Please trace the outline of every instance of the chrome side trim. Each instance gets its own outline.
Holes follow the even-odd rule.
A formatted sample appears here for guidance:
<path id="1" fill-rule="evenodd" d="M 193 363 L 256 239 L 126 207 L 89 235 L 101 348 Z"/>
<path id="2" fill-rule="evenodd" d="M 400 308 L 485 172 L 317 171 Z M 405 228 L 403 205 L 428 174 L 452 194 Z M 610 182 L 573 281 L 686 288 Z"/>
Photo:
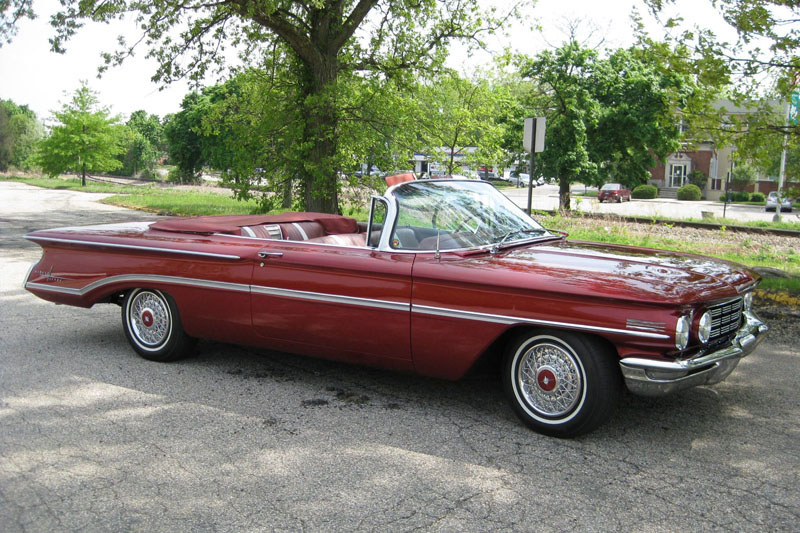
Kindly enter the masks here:
<path id="1" fill-rule="evenodd" d="M 250 290 L 256 294 L 261 294 L 288 298 L 335 303 L 368 307 L 401 311 L 409 311 L 411 307 L 410 303 L 397 302 L 329 294 L 261 286 L 252 285 Z"/>
<path id="2" fill-rule="evenodd" d="M 29 278 L 33 270 L 38 264 L 39 261 L 35 261 L 37 262 L 32 263 L 28 269 L 24 278 L 23 279 L 22 288 L 26 290 L 26 285 Z"/>
<path id="3" fill-rule="evenodd" d="M 225 282 L 221 282 L 199 279 L 157 275 L 147 275 L 130 274 L 111 276 L 88 284 L 80 289 L 67 287 L 62 287 L 32 282 L 26 283 L 25 288 L 81 296 L 104 286 L 120 282 L 128 281 L 162 283 L 242 292 L 250 292 L 250 285 Z"/>
<path id="4" fill-rule="evenodd" d="M 162 283 L 243 292 L 287 298 L 349 305 L 414 313 L 427 315 L 510 325 L 523 323 L 603 333 L 611 333 L 639 337 L 658 339 L 668 339 L 669 335 L 646 332 L 640 332 L 620 329 L 502 315 L 491 314 L 428 306 L 413 305 L 408 303 L 280 288 L 168 276 L 131 274 L 114 276 L 93 282 L 79 289 L 31 282 L 25 283 L 25 288 L 80 296 L 107 285 L 120 282 L 128 281 Z"/>
<path id="5" fill-rule="evenodd" d="M 509 325 L 523 323 L 605 333 L 611 333 L 657 339 L 668 339 L 669 335 L 656 333 L 632 331 L 628 330 L 561 322 L 502 315 L 489 314 L 428 306 L 412 305 L 412 312 L 422 314 L 452 318 L 489 322 Z"/>
<path id="6" fill-rule="evenodd" d="M 107 247 L 112 248 L 154 252 L 197 256 L 231 260 L 240 260 L 241 256 L 186 250 L 133 245 L 114 243 L 103 243 L 91 241 L 69 239 L 45 237 L 25 235 L 25 239 L 33 241 L 54 242 L 58 243 L 83 245 L 101 247 Z"/>

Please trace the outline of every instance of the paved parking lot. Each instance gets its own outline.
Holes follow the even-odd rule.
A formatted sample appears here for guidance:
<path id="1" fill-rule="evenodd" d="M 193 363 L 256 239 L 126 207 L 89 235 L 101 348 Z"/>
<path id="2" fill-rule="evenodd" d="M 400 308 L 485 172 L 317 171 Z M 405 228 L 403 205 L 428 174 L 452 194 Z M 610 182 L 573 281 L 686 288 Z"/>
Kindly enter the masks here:
<path id="1" fill-rule="evenodd" d="M 196 358 L 173 364 L 158 364 L 139 359 L 125 343 L 118 307 L 107 305 L 86 310 L 52 305 L 30 295 L 20 287 L 27 268 L 39 256 L 39 247 L 22 239 L 24 232 L 41 227 L 153 218 L 149 215 L 95 204 L 96 195 L 38 189 L 0 181 L 0 529 L 4 531 L 230 531 L 295 530 L 330 531 L 378 530 L 525 531 L 552 530 L 690 531 L 718 529 L 742 531 L 796 531 L 800 518 L 800 382 L 796 339 L 770 338 L 724 383 L 658 401 L 625 396 L 614 421 L 594 433 L 573 441 L 542 437 L 522 427 L 505 403 L 497 378 L 489 373 L 453 383 L 202 341 Z"/>
<path id="2" fill-rule="evenodd" d="M 704 211 L 713 213 L 715 217 L 722 218 L 724 213 L 725 217 L 745 221 L 753 221 L 757 220 L 772 221 L 775 213 L 765 211 L 763 207 L 759 206 L 728 204 L 727 209 L 722 203 L 707 201 L 688 202 L 661 198 L 649 200 L 640 200 L 634 199 L 630 202 L 620 203 L 599 203 L 595 197 L 583 197 L 572 195 L 572 209 L 594 213 L 605 213 L 629 216 L 661 217 L 679 219 L 689 218 L 702 219 Z M 540 210 L 558 210 L 558 185 L 547 184 L 533 189 L 532 208 Z M 527 188 L 508 187 L 500 190 L 521 207 L 527 207 Z M 783 221 L 800 222 L 800 212 L 796 208 L 792 213 L 782 212 Z M 586 190 L 581 184 L 572 188 L 573 194 Z"/>

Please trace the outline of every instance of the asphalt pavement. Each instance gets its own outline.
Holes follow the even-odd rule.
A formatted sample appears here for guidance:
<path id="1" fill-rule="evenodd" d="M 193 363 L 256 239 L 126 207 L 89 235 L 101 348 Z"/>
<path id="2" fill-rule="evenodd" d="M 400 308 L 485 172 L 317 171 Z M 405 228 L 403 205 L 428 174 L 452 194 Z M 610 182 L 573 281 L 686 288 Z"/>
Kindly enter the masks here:
<path id="1" fill-rule="evenodd" d="M 770 338 L 723 383 L 663 399 L 645 399 L 626 395 L 613 421 L 591 434 L 571 441 L 545 437 L 527 430 L 506 406 L 497 375 L 483 374 L 454 383 L 213 342 L 200 342 L 197 357 L 168 365 L 138 358 L 124 340 L 118 306 L 102 305 L 87 309 L 58 306 L 39 300 L 21 288 L 26 271 L 41 251 L 21 236 L 34 228 L 148 219 L 154 216 L 95 203 L 99 195 L 41 189 L 0 181 L 0 531 L 36 531 L 403 531 L 416 529 L 459 531 L 695 531 L 699 530 L 796 531 L 800 520 L 800 384 L 797 342 Z"/>

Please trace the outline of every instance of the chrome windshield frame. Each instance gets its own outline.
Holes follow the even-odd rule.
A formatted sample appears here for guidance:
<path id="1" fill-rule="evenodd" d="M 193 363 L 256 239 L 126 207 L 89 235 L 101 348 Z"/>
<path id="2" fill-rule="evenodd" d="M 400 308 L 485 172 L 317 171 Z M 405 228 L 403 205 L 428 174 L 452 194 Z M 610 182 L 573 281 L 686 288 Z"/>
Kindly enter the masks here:
<path id="1" fill-rule="evenodd" d="M 429 183 L 445 183 L 449 184 L 460 183 L 475 184 L 477 180 L 467 180 L 441 179 L 437 180 L 416 180 L 397 184 L 389 187 L 383 195 L 387 202 L 387 213 L 386 220 L 377 250 L 381 251 L 401 254 L 406 253 L 423 254 L 427 253 L 435 254 L 437 250 L 421 250 L 399 249 L 391 248 L 391 235 L 394 233 L 399 212 L 399 204 L 394 192 L 399 189 L 410 184 Z M 540 227 L 545 233 L 531 237 L 524 237 L 503 243 L 503 247 L 517 245 L 527 242 L 531 242 L 555 236 L 529 215 L 521 207 L 514 205 L 520 210 L 520 214 L 532 221 L 534 226 Z M 442 252 L 464 252 L 480 250 L 484 249 L 487 253 L 498 243 L 493 242 L 464 248 L 449 248 L 438 250 Z M 503 195 L 500 191 L 489 182 L 479 181 L 489 187 L 497 193 Z"/>

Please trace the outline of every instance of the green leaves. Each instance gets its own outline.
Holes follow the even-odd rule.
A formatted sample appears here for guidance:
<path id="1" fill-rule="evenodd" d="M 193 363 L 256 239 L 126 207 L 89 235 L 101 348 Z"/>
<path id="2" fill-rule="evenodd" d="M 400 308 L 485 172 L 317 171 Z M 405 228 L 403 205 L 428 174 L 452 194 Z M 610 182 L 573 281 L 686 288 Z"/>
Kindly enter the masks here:
<path id="1" fill-rule="evenodd" d="M 44 127 L 37 119 L 35 113 L 25 105 L 18 105 L 10 100 L 0 100 L 0 171 L 5 171 L 11 166 L 24 169 L 29 166 L 28 159 L 37 143 L 44 134 Z"/>
<path id="2" fill-rule="evenodd" d="M 109 111 L 105 108 L 100 107 L 96 94 L 89 89 L 84 81 L 74 94 L 71 102 L 64 105 L 60 111 L 53 114 L 58 123 L 52 130 L 50 135 L 39 144 L 35 157 L 36 161 L 49 176 L 56 176 L 69 170 L 82 173 L 83 183 L 87 172 L 111 171 L 120 168 L 123 164 L 115 157 L 125 150 L 126 136 L 124 126 L 119 125 L 119 118 L 109 116 Z"/>
<path id="3" fill-rule="evenodd" d="M 600 185 L 610 181 L 618 181 L 633 187 L 649 178 L 648 169 L 655 166 L 655 156 L 663 156 L 679 148 L 679 133 L 673 113 L 690 89 L 691 83 L 687 76 L 663 68 L 657 58 L 640 49 L 618 50 L 602 60 L 596 51 L 584 48 L 573 40 L 554 51 L 546 51 L 533 58 L 520 57 L 516 61 L 521 74 L 530 79 L 536 91 L 530 108 L 526 110 L 527 116 L 547 116 L 547 139 L 545 152 L 537 156 L 537 174 L 557 177 L 561 185 L 562 208 L 569 209 L 569 184 L 579 179 L 583 183 Z"/>

